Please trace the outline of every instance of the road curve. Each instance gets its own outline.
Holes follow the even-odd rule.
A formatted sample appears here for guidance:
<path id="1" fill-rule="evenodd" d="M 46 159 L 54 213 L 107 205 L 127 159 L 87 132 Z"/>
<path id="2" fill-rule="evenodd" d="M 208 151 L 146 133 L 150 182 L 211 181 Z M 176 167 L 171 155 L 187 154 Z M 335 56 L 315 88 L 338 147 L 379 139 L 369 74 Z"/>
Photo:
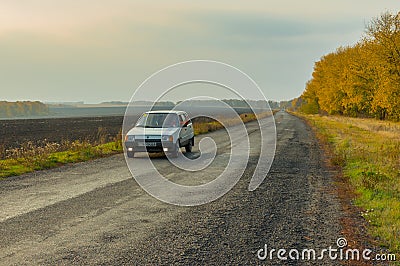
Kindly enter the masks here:
<path id="1" fill-rule="evenodd" d="M 278 112 L 275 116 L 277 127 L 277 151 L 271 170 L 259 188 L 250 193 L 247 188 L 258 159 L 260 135 L 256 122 L 248 123 L 247 128 L 251 143 L 250 158 L 243 176 L 233 189 L 223 197 L 211 203 L 194 207 L 179 207 L 158 201 L 143 191 L 132 178 L 122 155 L 67 166 L 52 170 L 38 172 L 0 181 L 0 265 L 74 265 L 88 264 L 111 265 L 169 265 L 173 264 L 244 265 L 274 265 L 283 261 L 257 259 L 257 251 L 265 246 L 277 249 L 327 248 L 334 245 L 341 232 L 339 221 L 341 217 L 339 201 L 333 193 L 327 193 L 333 185 L 332 176 L 323 163 L 323 156 L 310 129 L 299 119 L 284 112 Z M 218 146 L 217 161 L 193 179 L 183 174 L 177 174 L 165 158 L 153 158 L 156 167 L 172 181 L 182 184 L 202 184 L 208 182 L 222 171 L 229 156 L 230 146 L 225 130 L 204 135 L 214 138 Z M 332 265 L 329 261 L 319 261 L 318 265 Z M 294 260 L 285 264 L 297 264 Z"/>

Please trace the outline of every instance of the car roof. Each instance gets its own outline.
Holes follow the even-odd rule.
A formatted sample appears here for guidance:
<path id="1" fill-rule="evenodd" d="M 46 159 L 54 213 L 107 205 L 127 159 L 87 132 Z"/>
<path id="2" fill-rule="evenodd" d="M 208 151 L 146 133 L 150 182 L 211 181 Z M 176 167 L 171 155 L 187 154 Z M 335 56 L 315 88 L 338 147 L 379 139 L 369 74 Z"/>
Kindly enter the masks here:
<path id="1" fill-rule="evenodd" d="M 170 110 L 160 110 L 158 111 L 149 111 L 145 113 L 149 114 L 153 114 L 153 113 L 157 114 L 161 113 L 170 114 L 182 114 L 186 113 L 184 111 Z"/>

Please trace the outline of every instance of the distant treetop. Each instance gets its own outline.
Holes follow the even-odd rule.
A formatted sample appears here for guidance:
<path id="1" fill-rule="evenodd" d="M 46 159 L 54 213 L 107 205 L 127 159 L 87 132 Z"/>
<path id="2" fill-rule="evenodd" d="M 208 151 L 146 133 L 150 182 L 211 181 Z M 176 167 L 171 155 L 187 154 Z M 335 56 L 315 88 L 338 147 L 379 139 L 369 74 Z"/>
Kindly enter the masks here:
<path id="1" fill-rule="evenodd" d="M 20 101 L 14 102 L 0 101 L 0 118 L 7 118 L 20 117 L 31 116 L 48 115 L 49 111 L 48 106 L 41 102 L 37 101 Z"/>

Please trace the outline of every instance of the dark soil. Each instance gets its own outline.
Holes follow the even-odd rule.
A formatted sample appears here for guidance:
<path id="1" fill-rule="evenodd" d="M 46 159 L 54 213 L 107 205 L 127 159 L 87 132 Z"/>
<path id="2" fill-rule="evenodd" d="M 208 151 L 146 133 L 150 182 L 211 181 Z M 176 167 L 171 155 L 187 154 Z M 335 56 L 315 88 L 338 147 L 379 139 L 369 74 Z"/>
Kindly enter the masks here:
<path id="1" fill-rule="evenodd" d="M 117 136 L 121 128 L 123 117 L 121 116 L 111 116 L 107 117 L 93 117 L 71 118 L 28 119 L 6 120 L 0 120 L 0 148 L 7 149 L 19 147 L 24 143 L 31 141 L 36 145 L 40 145 L 44 142 L 55 142 L 59 143 L 66 140 L 71 141 L 77 140 L 86 141 L 93 143 L 99 140 L 100 137 L 111 139 Z"/>

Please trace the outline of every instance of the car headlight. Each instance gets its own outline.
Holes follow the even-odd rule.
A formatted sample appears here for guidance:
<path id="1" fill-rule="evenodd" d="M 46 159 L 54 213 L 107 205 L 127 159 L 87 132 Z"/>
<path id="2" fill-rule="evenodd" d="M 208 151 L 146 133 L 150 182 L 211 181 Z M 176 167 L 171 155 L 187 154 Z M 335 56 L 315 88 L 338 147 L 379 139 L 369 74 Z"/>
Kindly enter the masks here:
<path id="1" fill-rule="evenodd" d="M 126 135 L 125 140 L 126 141 L 134 141 L 135 140 L 134 135 Z"/>
<path id="2" fill-rule="evenodd" d="M 173 136 L 171 135 L 165 135 L 163 136 L 162 137 L 162 141 L 168 141 L 173 142 Z"/>

